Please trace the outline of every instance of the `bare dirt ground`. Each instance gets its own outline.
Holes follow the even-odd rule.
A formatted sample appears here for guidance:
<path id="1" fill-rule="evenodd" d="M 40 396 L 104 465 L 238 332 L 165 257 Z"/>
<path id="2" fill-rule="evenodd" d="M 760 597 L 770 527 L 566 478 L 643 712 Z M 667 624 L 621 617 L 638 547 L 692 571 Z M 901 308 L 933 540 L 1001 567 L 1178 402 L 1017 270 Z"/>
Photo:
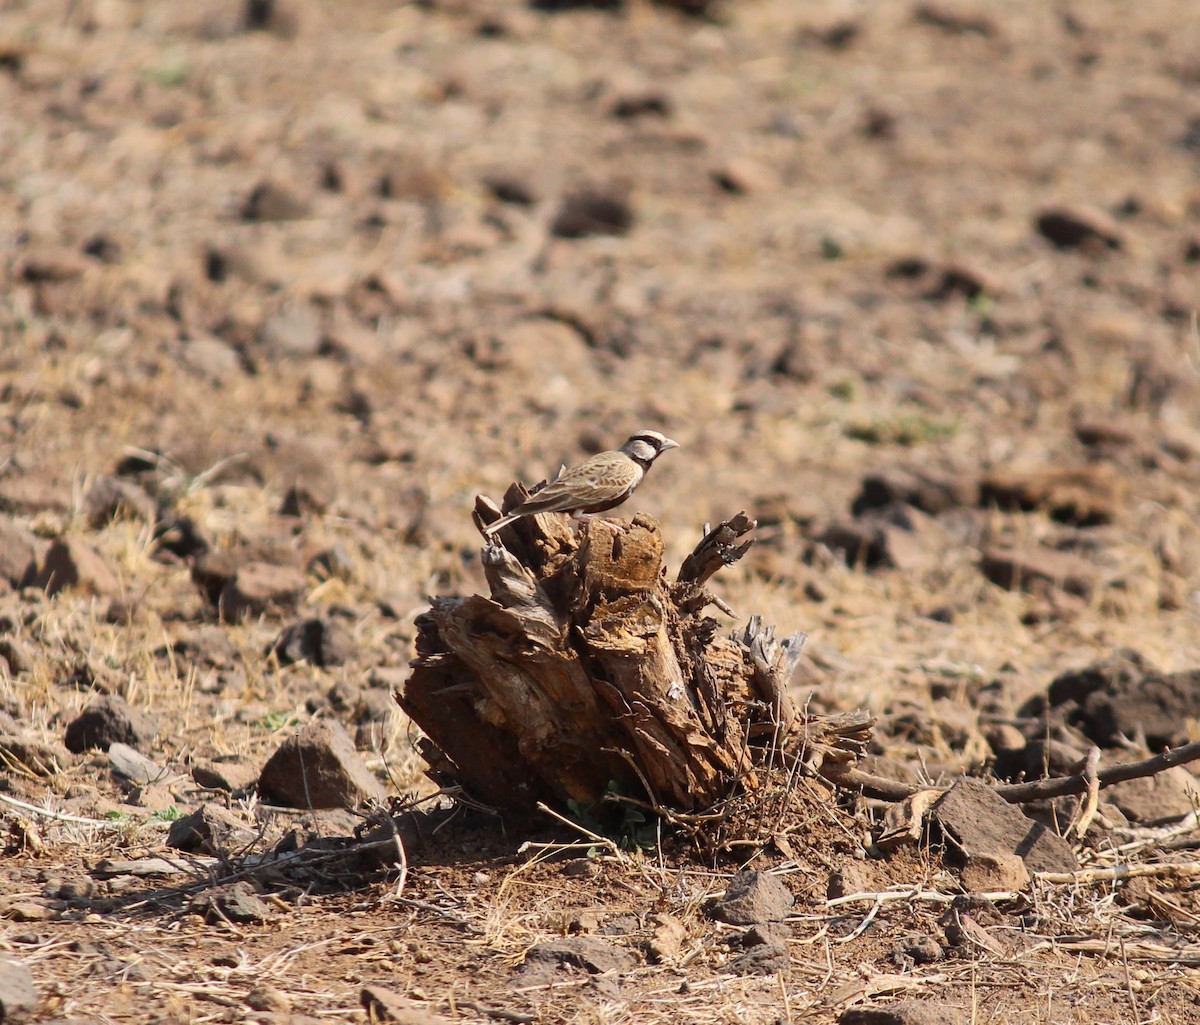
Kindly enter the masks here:
<path id="1" fill-rule="evenodd" d="M 758 546 L 718 582 L 733 609 L 811 636 L 793 687 L 797 701 L 828 711 L 866 707 L 879 717 L 871 771 L 911 780 L 1064 771 L 1095 742 L 1110 764 L 1199 738 L 1200 685 L 1182 672 L 1200 667 L 1200 349 L 1193 321 L 1200 287 L 1200 25 L 1193 0 L 964 3 L 738 1 L 697 16 L 635 0 L 608 9 L 486 0 L 385 4 L 11 0 L 0 5 L 0 791 L 7 835 L 0 875 L 0 953 L 24 965 L 38 994 L 33 1021 L 366 1021 L 361 989 L 373 983 L 411 999 L 405 1020 L 545 1022 L 1200 1022 L 1196 830 L 1186 769 L 1158 794 L 1107 799 L 1077 848 L 1083 867 L 1155 866 L 1145 878 L 1036 879 L 987 907 L 950 903 L 970 887 L 937 842 L 879 851 L 882 806 L 805 781 L 789 840 L 711 858 L 667 834 L 631 851 L 598 847 L 550 819 L 520 831 L 467 811 L 412 850 L 406 872 L 316 862 L 294 876 L 251 874 L 259 903 L 214 908 L 206 863 L 158 877 L 115 865 L 165 853 L 170 823 L 203 806 L 226 808 L 235 852 L 352 833 L 354 815 L 280 808 L 249 786 L 283 739 L 312 718 L 341 721 L 389 794 L 429 793 L 410 727 L 393 704 L 428 596 L 482 588 L 472 502 L 655 426 L 678 440 L 630 505 L 659 518 L 675 566 L 706 524 L 745 509 L 760 519 Z M 780 962 L 747 963 L 744 930 L 712 920 L 708 907 L 744 864 L 776 873 L 795 895 Z M 126 739 L 170 775 L 135 786 L 92 744 L 63 746 L 70 723 L 104 694 L 147 716 Z M 1135 679 L 1168 680 L 1160 691 L 1085 686 L 1038 742 L 1033 716 L 1052 679 L 1132 649 Z M 286 625 L 317 617 L 325 646 L 294 661 L 272 648 Z M 864 1016 L 903 997 L 927 1004 Z"/>

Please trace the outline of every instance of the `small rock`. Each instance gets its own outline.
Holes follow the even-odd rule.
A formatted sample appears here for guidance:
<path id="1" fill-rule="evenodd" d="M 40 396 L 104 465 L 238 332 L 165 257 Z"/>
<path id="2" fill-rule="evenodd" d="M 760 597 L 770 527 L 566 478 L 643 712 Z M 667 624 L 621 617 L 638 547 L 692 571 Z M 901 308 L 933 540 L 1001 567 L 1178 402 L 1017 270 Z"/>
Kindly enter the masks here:
<path id="1" fill-rule="evenodd" d="M 83 255 L 71 249 L 44 247 L 28 252 L 20 262 L 20 275 L 24 281 L 32 283 L 61 283 L 82 277 L 88 266 L 88 262 Z"/>
<path id="2" fill-rule="evenodd" d="M 154 523 L 156 518 L 155 502 L 144 489 L 131 481 L 110 475 L 100 475 L 92 484 L 83 498 L 83 512 L 90 527 L 97 530 L 101 529 L 113 520 L 124 517 L 140 519 L 148 523 Z"/>
<path id="3" fill-rule="evenodd" d="M 243 371 L 242 360 L 236 349 L 227 342 L 219 338 L 203 335 L 184 339 L 181 356 L 184 364 L 201 377 L 216 383 L 227 381 L 240 375 Z"/>
<path id="4" fill-rule="evenodd" d="M 664 913 L 650 915 L 649 922 L 653 929 L 653 933 L 648 945 L 648 952 L 652 961 L 658 963 L 667 962 L 678 956 L 687 935 L 686 927 L 679 919 L 672 915 Z"/>
<path id="5" fill-rule="evenodd" d="M 43 589 L 50 595 L 55 595 L 67 588 L 74 588 L 84 593 L 96 596 L 109 596 L 119 593 L 120 585 L 115 575 L 101 555 L 86 542 L 79 538 L 58 538 L 51 543 L 33 579 L 33 586 Z"/>
<path id="6" fill-rule="evenodd" d="M 742 937 L 742 943 L 744 947 L 749 948 L 759 946 L 781 946 L 786 947 L 788 940 L 792 938 L 792 929 L 785 923 L 781 922 L 759 923 L 750 927 Z"/>
<path id="7" fill-rule="evenodd" d="M 1021 891 L 1030 883 L 1030 875 L 1027 866 L 1017 853 L 981 853 L 969 857 L 961 872 L 962 885 L 969 892 L 977 893 Z"/>
<path id="8" fill-rule="evenodd" d="M 232 758 L 198 763 L 192 766 L 192 777 L 196 784 L 207 789 L 218 789 L 233 793 L 246 792 L 257 780 L 260 772 L 251 764 L 238 758 Z"/>
<path id="9" fill-rule="evenodd" d="M 779 922 L 786 918 L 795 902 L 795 896 L 779 877 L 752 870 L 746 870 L 735 875 L 731 880 L 724 895 L 713 904 L 711 911 L 714 918 L 732 925 L 751 925 L 767 922 Z"/>
<path id="10" fill-rule="evenodd" d="M 1104 790 L 1108 798 L 1131 822 L 1151 826 L 1182 818 L 1200 806 L 1200 783 L 1184 766 L 1177 766 L 1151 776 L 1127 781 Z"/>
<path id="11" fill-rule="evenodd" d="M 249 562 L 239 567 L 220 592 L 218 605 L 223 621 L 235 622 L 273 612 L 295 609 L 307 589 L 306 577 L 298 568 L 263 562 Z"/>
<path id="12" fill-rule="evenodd" d="M 321 323 L 313 309 L 308 304 L 289 304 L 269 319 L 263 327 L 263 342 L 276 354 L 288 357 L 314 357 L 320 348 L 322 337 Z"/>
<path id="13" fill-rule="evenodd" d="M 242 216 L 245 220 L 260 221 L 283 221 L 303 218 L 309 216 L 311 209 L 308 201 L 291 188 L 277 181 L 265 180 L 257 185 L 251 192 L 242 208 Z"/>
<path id="14" fill-rule="evenodd" d="M 994 470 L 985 476 L 980 485 L 980 501 L 1007 510 L 1030 511 L 1044 509 L 1053 519 L 1079 527 L 1089 527 L 1112 523 L 1128 497 L 1129 481 L 1110 464 L 1100 463 L 1082 467 L 1021 469 L 1009 468 Z"/>
<path id="15" fill-rule="evenodd" d="M 620 119 L 631 119 L 645 117 L 669 118 L 672 114 L 674 105 L 669 94 L 659 88 L 649 88 L 627 92 L 616 97 L 611 106 L 611 116 Z"/>
<path id="16" fill-rule="evenodd" d="M 260 983 L 250 990 L 247 994 L 245 1000 L 246 1005 L 252 1010 L 282 1014 L 286 1014 L 292 1010 L 291 1000 L 282 991 L 268 984 Z"/>
<path id="17" fill-rule="evenodd" d="M 505 172 L 493 172 L 482 179 L 484 186 L 498 202 L 522 206 L 533 206 L 538 200 L 537 194 L 525 177 Z"/>
<path id="18" fill-rule="evenodd" d="M 527 950 L 522 965 L 522 970 L 542 966 L 567 966 L 585 970 L 590 974 L 628 971 L 636 965 L 636 958 L 626 950 L 598 938 L 587 936 L 575 936 L 534 945 Z"/>
<path id="19" fill-rule="evenodd" d="M 725 968 L 726 972 L 739 975 L 768 975 L 787 970 L 790 960 L 787 945 L 771 944 L 754 946 L 745 953 L 731 961 Z"/>
<path id="20" fill-rule="evenodd" d="M 932 935 L 926 933 L 907 936 L 898 943 L 895 949 L 895 953 L 900 960 L 907 960 L 919 965 L 934 963 L 944 958 L 944 950 Z"/>
<path id="21" fill-rule="evenodd" d="M 868 862 L 852 861 L 844 864 L 841 868 L 830 874 L 826 889 L 827 899 L 834 899 L 855 894 L 876 892 L 882 888 L 876 872 Z"/>
<path id="22" fill-rule="evenodd" d="M 77 754 L 90 749 L 108 750 L 115 742 L 137 748 L 148 744 L 157 736 L 158 726 L 149 715 L 131 706 L 118 695 L 106 695 L 94 702 L 67 726 L 64 741 L 68 750 Z"/>
<path id="23" fill-rule="evenodd" d="M 1059 248 L 1083 248 L 1101 251 L 1107 249 L 1116 250 L 1122 248 L 1124 243 L 1122 231 L 1111 217 L 1099 210 L 1081 206 L 1061 206 L 1048 208 L 1040 212 L 1036 220 L 1036 228 L 1039 233 Z"/>
<path id="24" fill-rule="evenodd" d="M 410 152 L 391 153 L 383 157 L 376 182 L 376 193 L 383 199 L 435 202 L 445 198 L 453 188 L 453 184 L 445 170 L 423 155 Z"/>
<path id="25" fill-rule="evenodd" d="M 191 902 L 191 911 L 203 915 L 207 923 L 230 922 L 244 924 L 253 924 L 265 922 L 272 916 L 272 909 L 258 895 L 251 883 L 241 881 L 212 887 L 196 895 Z"/>
<path id="26" fill-rule="evenodd" d="M 394 991 L 380 985 L 372 984 L 363 987 L 360 994 L 360 1002 L 366 1011 L 371 1021 L 396 1023 L 394 1025 L 448 1025 L 449 1020 L 434 1013 L 422 1005 Z"/>
<path id="27" fill-rule="evenodd" d="M 748 158 L 736 158 L 710 171 L 713 182 L 724 191 L 736 195 L 741 195 L 768 192 L 779 187 L 779 179 L 771 169 Z"/>
<path id="28" fill-rule="evenodd" d="M 116 775 L 140 785 L 148 785 L 162 782 L 172 775 L 170 771 L 139 752 L 125 743 L 114 742 L 109 745 L 108 751 L 110 768 Z"/>
<path id="29" fill-rule="evenodd" d="M 15 1022 L 27 1015 L 33 1014 L 37 1007 L 38 997 L 33 981 L 33 975 L 23 962 L 7 958 L 0 958 L 0 1022 Z"/>
<path id="30" fill-rule="evenodd" d="M 931 818 L 967 859 L 984 854 L 1015 854 L 1021 857 L 1030 872 L 1069 872 L 1077 870 L 1078 862 L 1069 844 L 1055 833 L 1029 818 L 1013 805 L 1008 803 L 986 784 L 969 779 L 959 781 L 933 805 Z"/>
<path id="31" fill-rule="evenodd" d="M 259 779 L 259 791 L 265 799 L 285 806 L 305 808 L 349 808 L 368 800 L 382 802 L 386 797 L 386 790 L 367 768 L 353 746 L 344 728 L 335 721 L 321 720 L 306 725 L 286 740 L 265 765 Z"/>
<path id="32" fill-rule="evenodd" d="M 958 1008 L 943 1002 L 934 1000 L 922 1001 L 909 999 L 870 1008 L 854 1007 L 846 1010 L 838 1017 L 838 1025 L 961 1025 L 964 1020 L 963 1012 Z"/>
<path id="33" fill-rule="evenodd" d="M 200 853 L 219 857 L 248 840 L 253 834 L 246 824 L 233 812 L 215 803 L 207 803 L 195 811 L 172 822 L 166 840 L 168 847 L 191 853 Z"/>
<path id="34" fill-rule="evenodd" d="M 10 520 L 0 520 L 0 579 L 6 580 L 15 588 L 23 587 L 33 579 L 38 562 L 43 556 L 48 546 L 29 531 Z"/>
<path id="35" fill-rule="evenodd" d="M 551 224 L 551 234 L 562 238 L 575 239 L 596 235 L 626 235 L 634 224 L 634 214 L 625 190 L 616 188 L 602 189 L 585 188 L 576 191 L 565 197 Z"/>
<path id="36" fill-rule="evenodd" d="M 1006 590 L 1022 590 L 1040 597 L 1048 597 L 1056 590 L 1088 600 L 1099 586 L 1099 572 L 1091 562 L 1075 554 L 1039 546 L 1019 551 L 1001 547 L 994 547 L 984 552 L 980 564 L 981 571 L 986 578 Z"/>
<path id="37" fill-rule="evenodd" d="M 338 620 L 326 618 L 309 618 L 292 623 L 284 629 L 268 650 L 284 665 L 305 662 L 320 667 L 328 667 L 342 665 L 355 653 L 356 646 L 350 631 Z"/>

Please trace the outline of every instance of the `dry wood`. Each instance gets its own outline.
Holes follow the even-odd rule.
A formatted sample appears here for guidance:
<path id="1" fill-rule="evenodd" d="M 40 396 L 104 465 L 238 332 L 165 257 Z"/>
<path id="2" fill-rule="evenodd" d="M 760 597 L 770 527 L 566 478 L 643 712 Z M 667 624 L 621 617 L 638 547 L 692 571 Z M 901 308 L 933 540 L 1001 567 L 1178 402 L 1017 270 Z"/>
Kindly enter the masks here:
<path id="1" fill-rule="evenodd" d="M 785 689 L 805 640 L 800 632 L 781 640 L 755 616 L 736 636 L 723 636 L 705 608 L 723 605 L 705 586 L 716 571 L 738 560 L 753 543 L 745 537 L 756 524 L 742 512 L 707 532 L 671 584 L 663 565 L 664 544 L 656 521 L 640 514 L 628 526 L 593 519 L 575 533 L 560 513 L 525 517 L 501 530 L 502 545 L 488 544 L 481 553 L 490 596 L 436 599 L 419 620 L 415 669 L 397 699 L 427 736 L 423 750 L 436 781 L 460 783 L 475 798 L 499 808 L 523 810 L 575 801 L 595 803 L 612 791 L 646 800 L 652 807 L 685 812 L 710 807 L 738 792 L 756 789 L 764 749 L 753 740 L 763 736 L 814 766 L 826 757 L 851 758 L 869 733 L 869 716 L 825 727 L 798 713 Z M 481 528 L 501 516 L 500 509 L 481 497 L 474 517 Z M 506 496 L 505 509 L 520 503 L 525 491 L 515 485 Z"/>
<path id="2" fill-rule="evenodd" d="M 1102 788 L 1133 779 L 1151 776 L 1176 766 L 1200 760 L 1200 742 L 1192 742 L 1140 761 L 1112 766 L 1093 775 L 1086 771 L 1076 775 L 1036 780 L 1023 783 L 998 785 L 994 788 L 997 794 L 1011 803 L 1025 803 L 1088 792 L 1095 783 Z M 909 784 L 868 773 L 849 765 L 826 761 L 820 769 L 821 776 L 836 786 L 859 790 L 868 797 L 888 801 L 904 801 L 920 791 L 928 789 L 944 790 L 949 787 L 932 788 L 918 784 Z"/>

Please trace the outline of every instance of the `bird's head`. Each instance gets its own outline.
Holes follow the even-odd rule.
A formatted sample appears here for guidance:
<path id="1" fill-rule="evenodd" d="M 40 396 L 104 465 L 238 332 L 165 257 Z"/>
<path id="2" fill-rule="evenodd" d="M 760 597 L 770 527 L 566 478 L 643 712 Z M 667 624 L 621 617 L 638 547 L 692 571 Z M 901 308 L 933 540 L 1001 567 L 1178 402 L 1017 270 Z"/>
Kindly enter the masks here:
<path id="1" fill-rule="evenodd" d="M 648 467 L 660 455 L 666 450 L 679 447 L 678 443 L 653 430 L 641 430 L 634 433 L 621 447 L 620 451 L 636 461 L 644 467 Z"/>

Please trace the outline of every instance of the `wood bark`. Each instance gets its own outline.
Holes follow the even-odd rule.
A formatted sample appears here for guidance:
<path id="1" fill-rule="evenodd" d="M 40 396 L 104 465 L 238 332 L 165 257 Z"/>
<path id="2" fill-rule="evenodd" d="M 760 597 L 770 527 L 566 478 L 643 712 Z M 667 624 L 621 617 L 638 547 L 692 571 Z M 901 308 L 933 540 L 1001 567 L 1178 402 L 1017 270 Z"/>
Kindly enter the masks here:
<path id="1" fill-rule="evenodd" d="M 741 513 L 708 532 L 671 582 L 663 565 L 664 544 L 657 522 L 641 514 L 625 525 L 595 518 L 574 531 L 565 515 L 547 514 L 520 519 L 499 532 L 500 543 L 486 545 L 480 553 L 490 594 L 436 599 L 418 621 L 417 655 L 411 676 L 396 698 L 427 736 L 422 748 L 432 777 L 443 785 L 461 785 L 473 798 L 500 809 L 531 810 L 539 801 L 562 807 L 573 801 L 595 804 L 611 791 L 647 800 L 654 807 L 684 812 L 706 808 L 758 786 L 764 737 L 775 746 L 784 736 L 813 739 L 786 690 L 805 638 L 801 632 L 780 641 L 756 616 L 735 635 L 722 635 L 719 622 L 705 611 L 714 605 L 729 611 L 705 586 L 715 572 L 744 555 L 754 522 Z M 480 528 L 500 516 L 499 508 L 483 497 L 477 501 L 476 521 Z M 510 509 L 524 494 L 516 486 L 505 498 Z"/>

